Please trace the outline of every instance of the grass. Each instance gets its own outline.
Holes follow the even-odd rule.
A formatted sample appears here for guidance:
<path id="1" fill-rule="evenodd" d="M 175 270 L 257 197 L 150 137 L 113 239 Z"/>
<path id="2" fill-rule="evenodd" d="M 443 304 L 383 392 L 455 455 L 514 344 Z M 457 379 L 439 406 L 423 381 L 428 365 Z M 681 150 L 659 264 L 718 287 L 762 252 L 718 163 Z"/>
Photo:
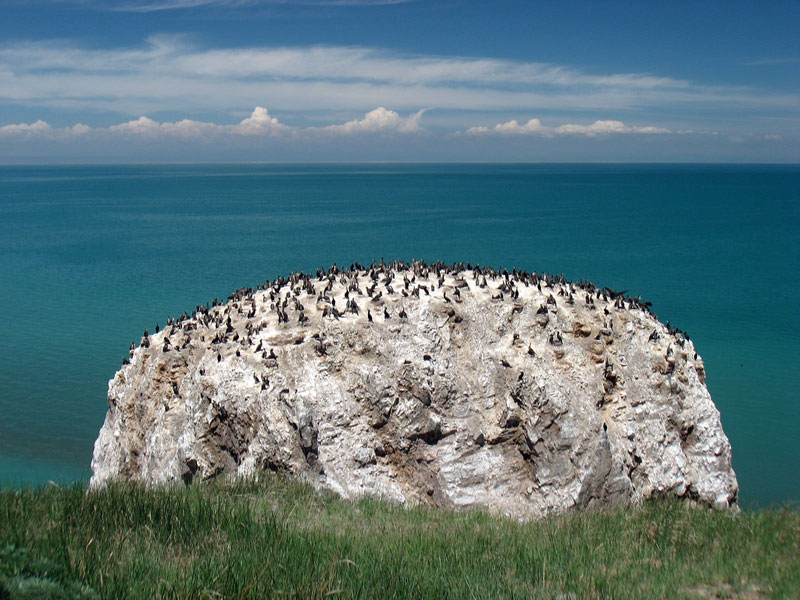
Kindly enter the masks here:
<path id="1" fill-rule="evenodd" d="M 581 598 L 800 598 L 800 511 L 789 508 L 736 513 L 711 511 L 668 500 L 653 501 L 635 509 L 620 508 L 576 513 L 525 524 L 476 512 L 458 513 L 419 507 L 407 509 L 371 499 L 349 502 L 274 475 L 260 482 L 206 483 L 183 488 L 148 489 L 132 485 L 116 485 L 89 493 L 84 486 L 0 490 L 0 600 L 23 598 L 237 598 Z"/>

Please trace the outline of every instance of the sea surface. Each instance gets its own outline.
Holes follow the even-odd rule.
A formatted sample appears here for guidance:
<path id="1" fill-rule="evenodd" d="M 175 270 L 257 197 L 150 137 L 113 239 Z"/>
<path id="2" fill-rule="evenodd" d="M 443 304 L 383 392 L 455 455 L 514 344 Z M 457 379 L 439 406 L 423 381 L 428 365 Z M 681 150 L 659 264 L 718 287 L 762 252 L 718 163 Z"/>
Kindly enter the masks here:
<path id="1" fill-rule="evenodd" d="M 0 482 L 6 485 L 87 480 L 93 444 L 105 416 L 107 383 L 143 330 L 238 288 L 297 271 L 383 258 L 460 261 L 566 275 L 645 297 L 661 319 L 688 332 L 706 363 L 710 390 L 731 443 L 744 506 L 800 501 L 800 166 L 509 164 L 420 165 L 412 164 L 282 165 L 237 165 L 0 167 Z"/>

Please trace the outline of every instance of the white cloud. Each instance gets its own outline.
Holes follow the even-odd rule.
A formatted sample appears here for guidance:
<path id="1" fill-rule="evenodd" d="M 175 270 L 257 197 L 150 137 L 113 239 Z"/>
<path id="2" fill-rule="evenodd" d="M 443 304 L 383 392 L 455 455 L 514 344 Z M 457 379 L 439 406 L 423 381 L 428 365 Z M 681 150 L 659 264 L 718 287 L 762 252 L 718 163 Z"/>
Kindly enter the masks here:
<path id="1" fill-rule="evenodd" d="M 253 111 L 250 116 L 243 120 L 237 125 L 227 127 L 228 131 L 244 135 L 276 135 L 290 132 L 293 128 L 287 126 L 280 123 L 277 118 L 270 116 L 267 109 L 263 107 L 257 106 Z"/>
<path id="2" fill-rule="evenodd" d="M 491 128 L 486 126 L 475 126 L 465 130 L 466 134 L 532 135 L 547 137 L 570 135 L 580 135 L 589 137 L 612 134 L 661 134 L 670 133 L 669 129 L 651 126 L 629 126 L 620 121 L 612 120 L 598 120 L 589 125 L 567 124 L 556 127 L 543 126 L 539 119 L 533 118 L 526 123 L 522 124 L 515 120 L 497 124 Z"/>
<path id="3" fill-rule="evenodd" d="M 186 119 L 175 122 L 158 122 L 145 116 L 123 123 L 110 126 L 107 131 L 118 133 L 125 133 L 148 136 L 197 137 L 215 134 L 226 134 L 252 136 L 272 136 L 292 132 L 294 128 L 281 124 L 277 118 L 270 116 L 266 108 L 257 105 L 250 116 L 234 125 L 223 125 Z"/>
<path id="4" fill-rule="evenodd" d="M 546 135 L 546 130 L 542 126 L 540 120 L 536 118 L 532 118 L 527 123 L 520 125 L 515 119 L 504 123 L 499 123 L 491 128 L 484 126 L 477 126 L 469 128 L 465 133 L 472 134 L 481 134 L 494 133 L 510 135 L 523 134 L 535 134 Z"/>
<path id="5" fill-rule="evenodd" d="M 0 135 L 17 135 L 40 134 L 47 133 L 52 130 L 51 126 L 46 122 L 38 119 L 37 121 L 30 123 L 9 124 L 4 126 L 0 126 Z"/>
<path id="6" fill-rule="evenodd" d="M 190 119 L 185 119 L 172 123 L 168 122 L 160 123 L 147 117 L 140 117 L 137 119 L 116 125 L 109 126 L 108 130 L 117 133 L 128 133 L 136 135 L 148 135 L 153 136 L 164 135 L 168 135 L 180 137 L 197 137 L 208 133 L 212 133 L 217 130 L 217 126 L 212 123 L 204 123 L 200 121 L 194 121 Z"/>
<path id="7" fill-rule="evenodd" d="M 128 132 L 136 134 L 157 134 L 161 129 L 161 124 L 145 116 L 142 116 L 138 119 L 115 125 L 109 127 L 109 131 L 128 133 Z"/>
<path id="8" fill-rule="evenodd" d="M 82 136 L 92 131 L 92 128 L 82 123 L 78 123 L 70 127 L 60 128 L 54 128 L 48 123 L 42 120 L 38 120 L 32 123 L 25 123 L 11 124 L 0 126 L 0 137 L 46 137 L 51 138 L 73 136 Z"/>
<path id="9" fill-rule="evenodd" d="M 598 135 L 611 134 L 625 134 L 629 133 L 652 134 L 660 134 L 671 133 L 668 129 L 651 126 L 629 126 L 620 121 L 612 120 L 598 120 L 589 125 L 566 124 L 556 128 L 555 133 L 561 135 L 582 135 L 590 137 Z"/>
<path id="10" fill-rule="evenodd" d="M 421 110 L 406 118 L 401 117 L 397 112 L 379 107 L 367 113 L 364 118 L 350 121 L 340 125 L 331 125 L 319 129 L 324 131 L 342 134 L 373 133 L 378 132 L 395 131 L 403 133 L 411 133 L 420 131 L 419 122 L 425 110 Z"/>
<path id="11" fill-rule="evenodd" d="M 781 140 L 782 138 L 783 137 L 779 134 L 766 134 L 763 136 L 765 140 Z"/>
<path id="12" fill-rule="evenodd" d="M 137 119 L 108 127 L 108 132 L 156 137 L 156 136 L 168 136 L 188 138 L 197 137 L 216 132 L 220 129 L 218 125 L 186 119 L 175 122 L 158 122 L 145 116 L 141 116 Z M 95 131 L 102 131 L 101 128 Z"/>
<path id="13" fill-rule="evenodd" d="M 92 128 L 82 123 L 78 123 L 67 129 L 66 130 L 67 133 L 71 133 L 77 135 L 82 135 L 86 134 L 90 132 Z"/>

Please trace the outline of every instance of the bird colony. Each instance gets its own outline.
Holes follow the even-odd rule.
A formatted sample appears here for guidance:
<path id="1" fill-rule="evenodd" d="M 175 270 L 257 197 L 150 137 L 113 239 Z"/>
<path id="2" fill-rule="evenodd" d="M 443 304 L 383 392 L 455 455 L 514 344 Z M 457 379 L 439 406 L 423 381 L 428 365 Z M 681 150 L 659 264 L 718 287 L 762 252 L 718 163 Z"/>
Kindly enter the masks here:
<path id="1" fill-rule="evenodd" d="M 738 486 L 731 464 L 731 449 L 706 386 L 704 365 L 687 334 L 660 323 L 643 300 L 586 282 L 568 282 L 562 277 L 473 266 L 380 261 L 369 266 L 331 267 L 313 275 L 299 273 L 235 292 L 223 303 L 214 301 L 145 334 L 109 383 L 107 416 L 94 447 L 92 486 L 120 478 L 150 484 L 183 483 L 223 476 L 252 477 L 269 470 L 298 477 L 350 499 L 369 494 L 397 502 L 455 508 L 476 508 L 525 520 L 594 505 L 639 502 L 655 495 L 674 495 L 718 508 L 736 505 Z"/>

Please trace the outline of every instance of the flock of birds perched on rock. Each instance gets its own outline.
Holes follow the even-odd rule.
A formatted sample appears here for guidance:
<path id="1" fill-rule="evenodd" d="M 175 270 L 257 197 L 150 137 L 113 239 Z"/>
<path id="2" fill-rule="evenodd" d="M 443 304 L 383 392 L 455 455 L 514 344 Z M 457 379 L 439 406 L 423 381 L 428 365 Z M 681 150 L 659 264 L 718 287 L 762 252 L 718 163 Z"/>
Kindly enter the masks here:
<path id="1" fill-rule="evenodd" d="M 399 311 L 390 306 L 392 300 L 409 299 L 435 295 L 447 304 L 455 305 L 463 302 L 464 294 L 484 290 L 493 302 L 513 302 L 512 312 L 521 312 L 523 307 L 518 301 L 521 288 L 536 288 L 546 300 L 537 308 L 537 314 L 545 316 L 561 303 L 573 307 L 579 302 L 585 310 L 600 311 L 595 302 L 602 301 L 604 316 L 610 315 L 609 307 L 621 310 L 639 310 L 652 315 L 651 304 L 638 296 L 627 296 L 627 290 L 619 292 L 607 287 L 599 288 L 591 281 L 569 282 L 561 275 L 556 276 L 515 269 L 497 269 L 464 263 L 447 264 L 440 262 L 429 263 L 419 260 L 408 262 L 397 260 L 387 263 L 382 259 L 367 266 L 357 263 L 342 269 L 335 264 L 326 269 L 320 268 L 312 275 L 299 272 L 264 283 L 255 288 L 242 288 L 231 293 L 226 304 L 215 298 L 210 304 L 196 306 L 193 316 L 185 312 L 175 319 L 168 318 L 161 351 L 181 350 L 190 344 L 189 332 L 201 328 L 215 331 L 211 346 L 226 342 L 238 342 L 245 346 L 253 346 L 252 337 L 268 325 L 267 320 L 258 318 L 260 312 L 277 317 L 277 326 L 305 326 L 310 320 L 309 314 L 324 319 L 339 320 L 363 316 L 370 322 L 408 319 L 407 303 L 400 303 Z M 682 345 L 690 336 L 667 323 L 667 329 Z M 267 350 L 260 341 L 254 350 L 266 359 L 276 359 L 274 349 Z M 556 331 L 549 335 L 549 343 L 559 347 L 563 341 L 561 333 Z M 146 328 L 140 346 L 148 348 L 152 340 Z M 452 309 L 446 314 L 457 324 L 464 318 Z M 654 328 L 649 340 L 657 342 L 660 333 Z M 234 324 L 246 319 L 245 329 L 240 332 Z M 325 353 L 325 344 L 317 344 L 318 353 Z M 129 355 L 133 356 L 137 344 L 131 342 Z M 180 332 L 187 334 L 184 338 L 172 339 Z M 528 345 L 528 353 L 533 354 L 533 349 Z M 157 323 L 155 333 L 161 331 Z"/>

